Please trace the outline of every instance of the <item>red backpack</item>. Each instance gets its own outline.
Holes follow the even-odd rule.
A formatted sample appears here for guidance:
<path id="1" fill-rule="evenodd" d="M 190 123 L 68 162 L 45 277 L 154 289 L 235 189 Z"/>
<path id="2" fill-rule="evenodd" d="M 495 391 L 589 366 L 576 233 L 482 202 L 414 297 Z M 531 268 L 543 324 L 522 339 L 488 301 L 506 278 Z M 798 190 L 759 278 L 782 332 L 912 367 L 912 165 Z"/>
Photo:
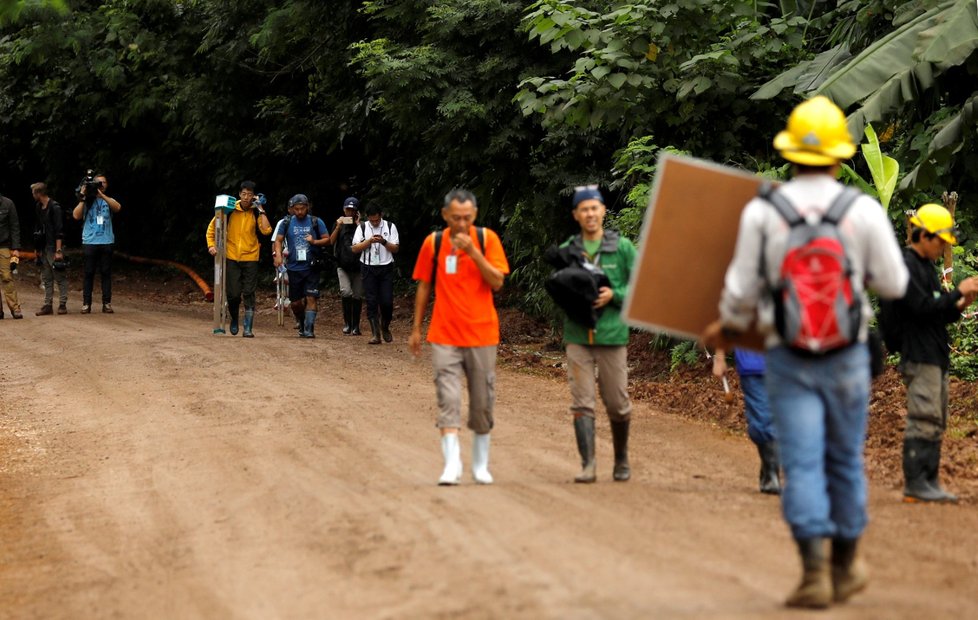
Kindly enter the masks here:
<path id="1" fill-rule="evenodd" d="M 862 302 L 852 283 L 852 266 L 837 225 L 861 192 L 852 188 L 843 189 L 818 223 L 809 224 L 781 193 L 766 186 L 758 194 L 771 204 L 790 226 L 789 235 L 778 281 L 771 289 L 775 307 L 775 322 L 778 333 L 791 349 L 806 354 L 824 354 L 850 345 L 857 341 L 862 319 Z"/>

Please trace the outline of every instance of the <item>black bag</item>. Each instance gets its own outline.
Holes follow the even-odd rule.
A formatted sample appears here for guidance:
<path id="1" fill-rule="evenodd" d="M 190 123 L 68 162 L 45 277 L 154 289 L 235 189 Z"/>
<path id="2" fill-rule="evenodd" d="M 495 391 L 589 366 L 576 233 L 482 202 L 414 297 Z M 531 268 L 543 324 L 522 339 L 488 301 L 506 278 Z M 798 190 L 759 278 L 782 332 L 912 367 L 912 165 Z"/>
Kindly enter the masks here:
<path id="1" fill-rule="evenodd" d="M 902 323 L 897 305 L 897 300 L 889 300 L 881 299 L 879 303 L 879 311 L 877 317 L 877 322 L 880 334 L 887 350 L 892 354 L 900 353 L 902 349 Z"/>
<path id="2" fill-rule="evenodd" d="M 333 248 L 333 254 L 340 268 L 349 273 L 355 273 L 360 271 L 360 257 L 352 249 L 352 240 L 356 230 L 356 226 L 352 224 L 341 224 L 336 243 Z"/>
<path id="3" fill-rule="evenodd" d="M 599 287 L 610 287 L 610 281 L 601 269 L 589 263 L 569 246 L 561 248 L 553 246 L 546 251 L 543 259 L 556 269 L 544 282 L 545 288 L 554 301 L 567 315 L 570 320 L 589 329 L 595 327 L 604 308 L 595 309 L 593 305 L 599 295 Z"/>

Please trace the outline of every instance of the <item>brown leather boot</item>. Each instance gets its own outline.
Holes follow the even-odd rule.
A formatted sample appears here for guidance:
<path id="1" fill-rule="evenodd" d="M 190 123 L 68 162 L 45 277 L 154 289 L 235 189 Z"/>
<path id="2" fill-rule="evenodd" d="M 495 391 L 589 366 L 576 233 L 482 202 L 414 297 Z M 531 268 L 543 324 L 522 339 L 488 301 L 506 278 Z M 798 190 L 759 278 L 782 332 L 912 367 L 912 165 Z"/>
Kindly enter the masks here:
<path id="1" fill-rule="evenodd" d="M 835 602 L 845 602 L 853 595 L 865 589 L 868 583 L 868 570 L 864 561 L 857 553 L 858 539 L 832 539 L 831 575 L 833 587 L 833 597 Z"/>
<path id="2" fill-rule="evenodd" d="M 796 540 L 802 561 L 803 573 L 801 582 L 784 603 L 789 607 L 810 608 L 822 609 L 829 606 L 833 598 L 829 567 L 825 552 L 825 538 L 820 538 Z"/>
<path id="3" fill-rule="evenodd" d="M 44 316 L 53 314 L 53 308 L 51 304 L 45 304 L 42 308 L 35 313 L 36 316 Z"/>

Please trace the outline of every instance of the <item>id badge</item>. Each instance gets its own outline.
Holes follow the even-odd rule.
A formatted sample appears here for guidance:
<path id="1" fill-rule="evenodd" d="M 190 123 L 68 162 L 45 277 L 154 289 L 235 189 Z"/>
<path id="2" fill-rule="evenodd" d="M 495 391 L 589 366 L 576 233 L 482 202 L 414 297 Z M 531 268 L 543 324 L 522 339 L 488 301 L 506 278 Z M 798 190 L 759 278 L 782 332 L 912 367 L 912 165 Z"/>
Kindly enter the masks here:
<path id="1" fill-rule="evenodd" d="M 446 257 L 446 262 L 445 266 L 446 274 L 457 274 L 457 256 L 453 254 Z"/>
<path id="2" fill-rule="evenodd" d="M 104 225 L 104 216 L 102 215 L 97 215 L 96 218 L 97 225 L 101 226 Z"/>
<path id="3" fill-rule="evenodd" d="M 307 259 L 306 257 L 307 253 L 306 249 L 300 249 L 298 250 L 297 251 L 297 261 L 302 262 L 306 261 Z"/>

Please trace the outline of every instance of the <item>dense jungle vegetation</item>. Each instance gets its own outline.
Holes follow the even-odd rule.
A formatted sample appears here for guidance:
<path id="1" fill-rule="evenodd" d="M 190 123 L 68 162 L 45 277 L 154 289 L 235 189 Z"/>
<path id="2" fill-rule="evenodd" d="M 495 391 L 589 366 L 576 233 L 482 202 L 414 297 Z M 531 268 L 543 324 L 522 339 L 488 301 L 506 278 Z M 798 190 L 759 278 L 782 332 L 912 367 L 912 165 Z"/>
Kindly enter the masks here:
<path id="1" fill-rule="evenodd" d="M 32 224 L 29 183 L 45 179 L 59 202 L 73 204 L 73 190 L 87 167 L 105 172 L 125 209 L 118 223 L 118 247 L 134 254 L 179 260 L 206 269 L 203 235 L 217 193 L 234 193 L 241 178 L 255 179 L 278 215 L 292 193 L 307 193 L 322 214 L 332 213 L 346 194 L 381 203 L 402 231 L 407 257 L 436 222 L 440 198 L 452 186 L 468 186 L 480 197 L 480 219 L 503 233 L 521 302 L 529 311 L 547 312 L 538 254 L 570 231 L 569 194 L 576 183 L 600 182 L 610 198 L 614 225 L 636 238 L 658 154 L 665 148 L 779 177 L 789 172 L 770 145 L 794 103 L 813 94 L 827 94 L 847 111 L 854 137 L 871 124 L 888 159 L 856 156 L 846 177 L 883 197 L 898 229 L 906 210 L 956 190 L 962 245 L 956 250 L 955 279 L 976 271 L 978 172 L 975 109 L 978 105 L 978 18 L 975 0 L 780 1 L 706 0 L 619 2 L 592 0 L 423 0 L 306 1 L 300 0 L 15 0 L 0 2 L 0 190 L 17 202 L 27 228 Z M 965 320 L 956 335 L 958 351 L 978 348 L 978 329 Z M 978 376 L 970 355 L 957 355 L 955 368 L 961 376 Z"/>

